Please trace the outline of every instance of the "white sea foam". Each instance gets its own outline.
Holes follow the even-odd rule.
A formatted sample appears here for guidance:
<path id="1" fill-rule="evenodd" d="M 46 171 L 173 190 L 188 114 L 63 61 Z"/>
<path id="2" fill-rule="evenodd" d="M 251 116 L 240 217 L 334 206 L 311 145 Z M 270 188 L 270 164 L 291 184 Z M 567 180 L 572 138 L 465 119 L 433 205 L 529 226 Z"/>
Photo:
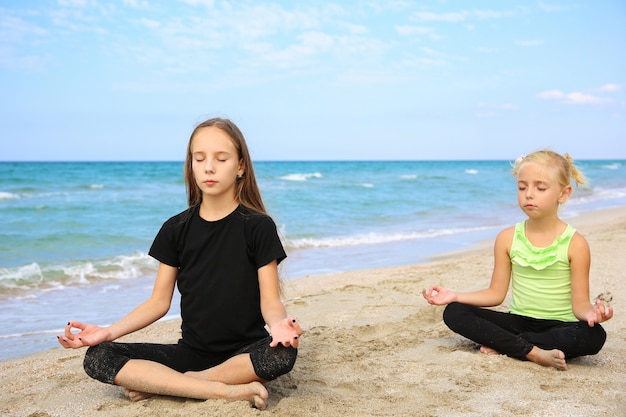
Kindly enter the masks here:
<path id="1" fill-rule="evenodd" d="M 575 194 L 568 200 L 567 205 L 585 205 L 593 203 L 609 203 L 612 201 L 616 201 L 621 206 L 622 200 L 626 198 L 626 188 L 612 188 L 608 189 L 597 187 L 592 192 Z"/>
<path id="2" fill-rule="evenodd" d="M 322 174 L 318 172 L 313 172 L 315 173 L 295 173 L 289 174 L 279 177 L 280 179 L 290 181 L 306 181 L 312 178 L 323 178 Z"/>
<path id="3" fill-rule="evenodd" d="M 468 228 L 458 228 L 436 229 L 404 233 L 379 233 L 375 232 L 363 234 L 356 234 L 348 236 L 342 236 L 322 238 L 313 238 L 287 239 L 286 243 L 288 248 L 299 249 L 333 247 L 342 247 L 368 245 L 383 244 L 407 240 L 433 238 L 443 236 L 480 231 L 490 229 L 493 227 L 470 227 Z"/>
<path id="4" fill-rule="evenodd" d="M 100 289 L 99 293 L 104 294 L 111 292 L 114 292 L 119 291 L 122 287 L 119 285 L 108 285 Z"/>
<path id="5" fill-rule="evenodd" d="M 17 286 L 21 281 L 30 282 L 39 282 L 44 278 L 39 263 L 31 263 L 14 268 L 0 268 L 0 285 L 12 287 L 13 285 Z"/>
<path id="6" fill-rule="evenodd" d="M 156 261 L 143 252 L 139 252 L 129 255 L 122 255 L 95 261 L 82 261 L 69 265 L 55 265 L 41 266 L 38 262 L 12 268 L 0 268 L 0 293 L 11 293 L 14 297 L 24 298 L 36 292 L 45 292 L 62 290 L 71 286 L 80 286 L 102 281 L 119 281 L 154 274 L 157 268 Z"/>
<path id="7" fill-rule="evenodd" d="M 620 168 L 621 166 L 621 164 L 619 163 L 614 163 L 610 164 L 607 164 L 602 166 L 603 168 L 612 170 L 616 170 Z"/>
<path id="8" fill-rule="evenodd" d="M 479 173 L 480 172 L 476 169 L 467 169 L 466 168 L 465 173 L 472 175 L 475 175 Z"/>
<path id="9" fill-rule="evenodd" d="M 21 197 L 17 194 L 8 192 L 1 192 L 0 190 L 0 200 L 7 200 L 18 199 Z"/>

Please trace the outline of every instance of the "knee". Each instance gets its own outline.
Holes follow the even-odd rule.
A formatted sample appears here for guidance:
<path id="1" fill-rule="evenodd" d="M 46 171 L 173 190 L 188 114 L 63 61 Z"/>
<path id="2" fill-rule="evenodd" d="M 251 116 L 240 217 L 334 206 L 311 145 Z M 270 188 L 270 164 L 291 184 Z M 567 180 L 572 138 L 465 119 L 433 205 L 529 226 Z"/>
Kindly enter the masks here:
<path id="1" fill-rule="evenodd" d="M 597 354 L 601 350 L 604 345 L 606 341 L 607 335 L 605 330 L 598 323 L 592 328 L 593 332 L 593 341 L 595 342 L 591 348 L 592 350 L 592 354 Z"/>
<path id="2" fill-rule="evenodd" d="M 270 381 L 291 371 L 295 364 L 297 356 L 297 349 L 292 347 L 286 347 L 279 345 L 273 348 L 268 346 L 250 353 L 251 359 L 256 375 L 263 380 Z"/>
<path id="3" fill-rule="evenodd" d="M 455 330 L 457 322 L 458 324 L 461 318 L 467 314 L 464 309 L 465 305 L 455 302 L 448 304 L 444 310 L 443 315 L 443 321 L 450 329 Z"/>
<path id="4" fill-rule="evenodd" d="M 90 377 L 105 383 L 114 384 L 114 378 L 121 367 L 115 359 L 117 357 L 112 350 L 112 343 L 106 342 L 88 348 L 83 361 L 83 367 L 85 371 Z"/>

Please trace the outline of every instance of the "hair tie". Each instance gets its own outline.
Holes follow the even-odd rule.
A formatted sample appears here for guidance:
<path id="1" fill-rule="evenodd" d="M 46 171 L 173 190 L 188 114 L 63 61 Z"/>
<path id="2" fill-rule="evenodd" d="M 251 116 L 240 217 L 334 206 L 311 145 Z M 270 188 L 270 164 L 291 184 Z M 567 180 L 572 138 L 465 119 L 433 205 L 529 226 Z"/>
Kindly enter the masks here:
<path id="1" fill-rule="evenodd" d="M 526 155 L 524 154 L 520 156 L 515 160 L 515 165 L 519 165 L 526 157 Z"/>

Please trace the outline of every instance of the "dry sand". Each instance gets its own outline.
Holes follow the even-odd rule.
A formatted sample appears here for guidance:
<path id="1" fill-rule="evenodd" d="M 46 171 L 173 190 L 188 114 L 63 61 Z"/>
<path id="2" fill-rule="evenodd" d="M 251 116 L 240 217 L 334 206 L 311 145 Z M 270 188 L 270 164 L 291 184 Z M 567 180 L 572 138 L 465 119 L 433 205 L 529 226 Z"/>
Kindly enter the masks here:
<path id="1" fill-rule="evenodd" d="M 626 207 L 596 212 L 569 220 L 589 241 L 592 251 L 591 296 L 609 290 L 614 296 L 615 318 L 603 324 L 609 338 L 600 354 L 569 361 L 569 370 L 562 372 L 498 355 L 484 355 L 478 352 L 477 346 L 448 330 L 441 320 L 442 308 L 428 305 L 420 295 L 421 288 L 438 283 L 456 290 L 472 290 L 488 285 L 492 266 L 491 241 L 470 250 L 445 255 L 425 264 L 306 277 L 285 282 L 285 302 L 290 314 L 298 318 L 305 330 L 297 363 L 292 372 L 266 385 L 270 395 L 267 411 L 254 410 L 246 402 L 200 401 L 158 396 L 135 404 L 123 397 L 121 388 L 102 384 L 86 376 L 81 365 L 84 350 L 65 350 L 61 348 L 0 363 L 0 413 L 4 416 L 221 416 L 525 416 L 626 416 L 626 348 L 625 287 L 622 282 L 626 268 Z M 179 320 L 158 323 L 124 340 L 175 342 L 178 337 Z"/>

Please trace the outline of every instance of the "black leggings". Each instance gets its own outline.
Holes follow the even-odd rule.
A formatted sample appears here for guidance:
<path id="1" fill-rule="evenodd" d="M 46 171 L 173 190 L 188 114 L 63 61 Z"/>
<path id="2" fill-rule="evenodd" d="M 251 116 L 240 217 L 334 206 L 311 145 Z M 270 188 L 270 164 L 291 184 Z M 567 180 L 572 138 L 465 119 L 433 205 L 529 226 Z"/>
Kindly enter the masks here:
<path id="1" fill-rule="evenodd" d="M 292 347 L 287 348 L 280 344 L 276 347 L 270 347 L 271 336 L 267 337 L 235 351 L 219 356 L 203 354 L 188 347 L 181 343 L 175 344 L 129 343 L 105 342 L 89 348 L 86 353 L 83 364 L 86 373 L 91 377 L 105 383 L 114 384 L 115 376 L 130 359 L 141 359 L 160 363 L 179 372 L 206 370 L 226 361 L 230 358 L 240 354 L 249 353 L 254 370 L 257 376 L 267 382 L 291 371 L 295 363 L 298 350 Z"/>
<path id="2" fill-rule="evenodd" d="M 481 345 L 491 348 L 500 353 L 523 361 L 534 346 L 547 350 L 558 349 L 564 353 L 566 358 L 597 354 L 605 343 L 606 333 L 599 323 L 590 328 L 585 321 L 571 322 L 565 322 L 554 320 L 537 319 L 505 312 L 500 312 L 459 303 L 450 303 L 444 311 L 443 318 L 447 326 L 455 332 Z"/>

